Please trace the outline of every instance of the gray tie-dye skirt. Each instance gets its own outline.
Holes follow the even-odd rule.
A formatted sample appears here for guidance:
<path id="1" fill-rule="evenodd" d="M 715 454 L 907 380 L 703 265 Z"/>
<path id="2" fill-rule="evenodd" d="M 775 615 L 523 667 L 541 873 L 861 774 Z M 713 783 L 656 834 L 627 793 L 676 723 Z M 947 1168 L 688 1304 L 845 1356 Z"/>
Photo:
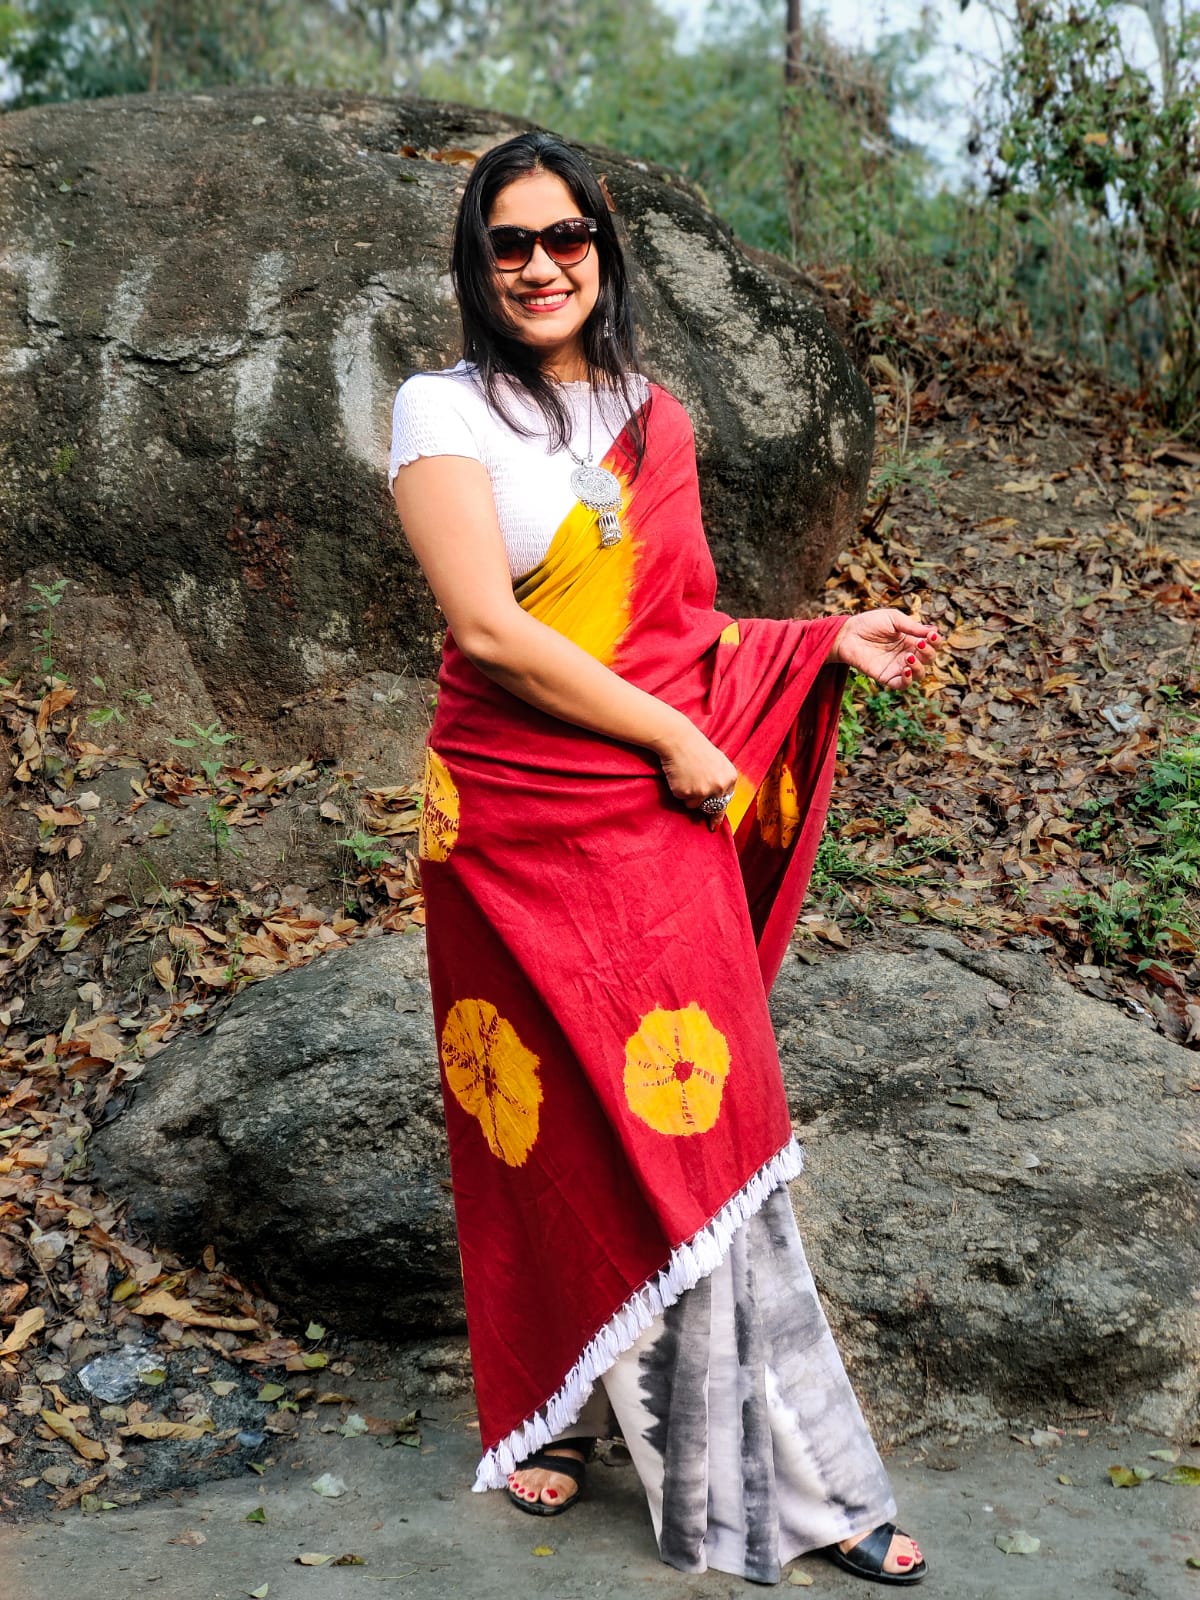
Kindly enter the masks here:
<path id="1" fill-rule="evenodd" d="M 780 1187 L 736 1233 L 720 1267 L 681 1296 L 604 1375 L 579 1420 L 562 1437 L 605 1433 L 614 1420 L 644 1486 L 661 1558 L 688 1574 L 711 1568 L 762 1583 L 778 1582 L 787 1561 L 893 1519 L 896 1508 L 889 1481 L 845 1372 L 816 1293 L 786 1188 Z"/>

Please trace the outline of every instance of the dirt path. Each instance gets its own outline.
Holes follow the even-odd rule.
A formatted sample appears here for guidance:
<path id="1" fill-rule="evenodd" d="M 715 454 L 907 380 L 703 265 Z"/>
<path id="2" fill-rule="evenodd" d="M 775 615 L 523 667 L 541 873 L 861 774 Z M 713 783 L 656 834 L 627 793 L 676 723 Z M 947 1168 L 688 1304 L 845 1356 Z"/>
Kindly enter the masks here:
<path id="1" fill-rule="evenodd" d="M 110 1595 L 116 1600 L 223 1600 L 259 1593 L 271 1600 L 392 1595 L 409 1600 L 507 1600 L 524 1595 L 560 1600 L 606 1595 L 615 1600 L 724 1600 L 750 1592 L 741 1580 L 720 1573 L 685 1578 L 658 1561 L 643 1495 L 627 1458 L 620 1452 L 592 1466 L 588 1501 L 560 1519 L 535 1520 L 511 1509 L 502 1494 L 472 1495 L 468 1488 L 476 1452 L 468 1402 L 426 1401 L 420 1448 L 381 1449 L 372 1437 L 344 1438 L 305 1422 L 296 1438 L 270 1452 L 266 1470 L 90 1515 L 72 1511 L 18 1528 L 0 1528 L 0 1600 L 61 1600 L 62 1595 Z M 891 1461 L 902 1525 L 918 1533 L 932 1573 L 919 1592 L 932 1600 L 1073 1600 L 1077 1596 L 1124 1596 L 1139 1600 L 1187 1600 L 1200 1592 L 1200 1574 L 1185 1564 L 1200 1555 L 1200 1490 L 1148 1481 L 1139 1488 L 1115 1489 L 1107 1471 L 1116 1461 L 1162 1474 L 1168 1467 L 1148 1456 L 1162 1441 L 1095 1424 L 1087 1438 L 1068 1432 L 1059 1443 L 1032 1445 L 1003 1436 L 973 1443 L 942 1439 L 898 1452 Z M 846 1598 L 881 1593 L 814 1554 L 791 1565 L 783 1584 Z M 412 1404 L 386 1377 L 357 1376 L 350 1385 L 363 1412 L 393 1416 Z M 295 1561 L 302 1553 L 361 1556 L 364 1566 L 304 1568 Z M 996 1542 L 1021 1530 L 1040 1542 L 1034 1554 L 1005 1554 Z M 346 1492 L 333 1500 L 315 1493 L 310 1485 L 326 1472 L 342 1480 Z"/>

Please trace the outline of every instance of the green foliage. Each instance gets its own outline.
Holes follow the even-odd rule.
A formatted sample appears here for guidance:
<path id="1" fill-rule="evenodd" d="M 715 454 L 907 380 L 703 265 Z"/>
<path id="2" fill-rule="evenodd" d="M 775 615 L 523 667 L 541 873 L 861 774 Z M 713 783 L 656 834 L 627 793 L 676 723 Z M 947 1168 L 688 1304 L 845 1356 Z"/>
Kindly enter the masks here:
<path id="1" fill-rule="evenodd" d="M 125 714 L 118 706 L 107 704 L 89 708 L 86 714 L 86 722 L 92 726 L 103 726 L 113 722 L 119 723 L 125 721 Z M 147 707 L 153 705 L 153 698 L 148 692 L 126 689 L 122 691 L 124 698 L 134 701 L 138 706 Z M 93 675 L 90 682 L 102 692 L 107 692 L 107 686 L 101 675 Z"/>
<path id="2" fill-rule="evenodd" d="M 71 99 L 161 90 L 185 90 L 220 84 L 261 81 L 287 81 L 298 52 L 302 56 L 314 20 L 337 29 L 335 8 L 308 0 L 101 0 L 20 0 L 20 4 L 0 9 L 0 60 L 18 86 L 9 103 L 13 107 Z"/>
<path id="3" fill-rule="evenodd" d="M 1168 951 L 1174 939 L 1200 940 L 1200 733 L 1193 726 L 1181 734 L 1170 733 L 1143 782 L 1119 809 L 1114 801 L 1085 808 L 1090 820 L 1076 837 L 1081 848 L 1104 849 L 1113 862 L 1113 879 L 1107 886 L 1065 892 L 1064 905 L 1079 920 L 1080 928 L 1102 963 L 1121 957 L 1152 957 Z"/>
<path id="4" fill-rule="evenodd" d="M 1043 231 L 1047 252 L 1058 243 L 1064 287 L 1073 291 L 1071 323 L 1096 340 L 1121 346 L 1128 369 L 1159 402 L 1166 419 L 1183 430 L 1200 420 L 1200 14 L 1181 5 L 1173 18 L 1158 0 L 1144 6 L 1153 21 L 1159 56 L 1157 81 L 1127 55 L 1118 0 L 1024 0 L 1017 8 L 1011 47 L 1004 63 L 993 110 L 992 190 L 1018 218 Z"/>
<path id="5" fill-rule="evenodd" d="M 34 581 L 30 584 L 39 598 L 28 603 L 26 609 L 30 615 L 45 613 L 45 622 L 39 633 L 42 643 L 41 671 L 48 675 L 53 674 L 55 667 L 53 651 L 54 645 L 53 610 L 62 601 L 68 580 L 64 576 L 47 585 Z"/>
<path id="6" fill-rule="evenodd" d="M 839 732 L 839 756 L 848 760 L 857 755 L 863 743 L 873 739 L 906 743 L 919 748 L 939 748 L 945 739 L 937 725 L 942 715 L 936 705 L 914 689 L 892 690 L 879 687 L 873 680 L 861 672 L 853 671 L 849 676 L 844 694 Z"/>
<path id="7" fill-rule="evenodd" d="M 773 0 L 722 0 L 709 6 L 704 34 L 685 52 L 677 46 L 677 24 L 659 4 L 612 0 L 563 6 L 542 0 L 496 7 L 496 24 L 483 54 L 456 52 L 421 69 L 420 93 L 492 107 L 542 123 L 570 137 L 675 168 L 690 178 L 741 240 L 797 261 L 839 263 L 850 260 L 872 284 L 878 279 L 873 253 L 896 256 L 903 236 L 923 242 L 947 224 L 944 198 L 927 196 L 932 168 L 920 152 L 903 147 L 890 133 L 890 112 L 928 92 L 916 69 L 931 39 L 920 29 L 891 35 L 868 54 L 835 45 L 819 15 L 805 22 L 801 82 L 788 88 L 783 81 L 783 9 Z"/>
<path id="8" fill-rule="evenodd" d="M 352 834 L 336 840 L 337 844 L 350 850 L 358 864 L 374 871 L 395 862 L 395 857 L 381 842 L 378 836 L 369 834 L 361 829 Z"/>
<path id="9" fill-rule="evenodd" d="M 838 758 L 849 763 L 858 755 L 864 740 L 865 732 L 856 691 L 856 681 L 861 675 L 854 674 L 848 679 L 844 693 L 838 729 Z"/>
<path id="10" fill-rule="evenodd" d="M 811 882 L 813 898 L 837 903 L 839 917 L 846 908 L 852 909 L 861 926 L 870 926 L 870 919 L 848 895 L 848 886 L 855 884 L 871 885 L 873 890 L 871 905 L 877 909 L 888 909 L 896 903 L 887 892 L 889 886 L 910 891 L 925 884 L 935 888 L 941 879 L 914 872 L 914 868 L 934 859 L 956 861 L 959 853 L 955 839 L 944 835 L 925 835 L 898 843 L 890 856 L 882 860 L 872 861 L 847 849 L 841 839 L 840 826 L 846 819 L 831 814 L 818 846 Z M 883 807 L 873 813 L 888 831 L 901 830 L 907 812 L 903 808 Z"/>
<path id="11" fill-rule="evenodd" d="M 205 728 L 193 722 L 191 726 L 197 738 L 171 737 L 168 742 L 184 749 L 207 749 L 210 754 L 202 755 L 197 764 L 207 780 L 213 794 L 206 809 L 206 818 L 213 844 L 215 861 L 219 872 L 221 851 L 228 843 L 232 832 L 227 819 L 227 810 L 230 803 L 236 801 L 237 790 L 223 772 L 225 764 L 222 754 L 224 747 L 242 737 L 234 732 L 224 732 L 217 721 Z"/>
<path id="12" fill-rule="evenodd" d="M 949 472 L 938 449 L 915 450 L 906 448 L 895 448 L 883 452 L 876 464 L 872 479 L 872 499 L 877 501 L 904 489 L 912 489 L 922 494 L 929 504 L 936 505 L 936 491 L 949 481 Z"/>
<path id="13" fill-rule="evenodd" d="M 868 53 L 835 45 L 820 17 L 806 19 L 798 84 L 784 86 L 782 10 L 775 0 L 718 0 L 710 5 L 703 34 L 687 51 L 678 48 L 678 25 L 661 0 L 331 0 L 25 0 L 0 52 L 18 89 L 10 104 L 241 82 L 283 83 L 420 95 L 481 105 L 530 119 L 572 138 L 682 170 L 741 239 L 799 262 L 852 263 L 871 287 L 956 237 L 955 202 L 930 194 L 930 163 L 892 136 L 888 118 L 897 107 L 930 95 L 918 69 L 931 37 L 921 30 L 893 33 Z"/>

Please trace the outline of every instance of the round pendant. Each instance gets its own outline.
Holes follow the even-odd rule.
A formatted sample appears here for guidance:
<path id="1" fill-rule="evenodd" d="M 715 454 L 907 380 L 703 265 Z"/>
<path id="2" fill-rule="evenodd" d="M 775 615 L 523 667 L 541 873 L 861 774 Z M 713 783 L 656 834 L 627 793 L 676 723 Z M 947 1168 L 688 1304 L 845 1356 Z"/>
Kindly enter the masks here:
<path id="1" fill-rule="evenodd" d="M 570 486 L 580 502 L 590 509 L 600 511 L 620 508 L 621 504 L 621 484 L 616 475 L 606 468 L 588 464 L 575 466 L 570 476 Z"/>

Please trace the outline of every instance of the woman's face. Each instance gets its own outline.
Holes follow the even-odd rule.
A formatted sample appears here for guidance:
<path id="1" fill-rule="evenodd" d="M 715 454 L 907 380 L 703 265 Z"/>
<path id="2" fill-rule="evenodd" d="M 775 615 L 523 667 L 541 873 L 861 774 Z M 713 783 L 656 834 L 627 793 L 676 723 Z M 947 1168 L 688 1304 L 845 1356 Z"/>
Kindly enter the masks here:
<path id="1" fill-rule="evenodd" d="M 544 370 L 564 381 L 587 377 L 580 333 L 599 296 L 600 276 L 595 239 L 586 257 L 575 266 L 562 266 L 550 259 L 539 241 L 524 268 L 496 274 L 501 301 L 519 339 L 538 350 Z M 582 215 L 566 183 L 553 174 L 538 170 L 513 180 L 497 195 L 488 218 L 489 227 L 511 225 L 538 230 L 564 219 Z"/>

